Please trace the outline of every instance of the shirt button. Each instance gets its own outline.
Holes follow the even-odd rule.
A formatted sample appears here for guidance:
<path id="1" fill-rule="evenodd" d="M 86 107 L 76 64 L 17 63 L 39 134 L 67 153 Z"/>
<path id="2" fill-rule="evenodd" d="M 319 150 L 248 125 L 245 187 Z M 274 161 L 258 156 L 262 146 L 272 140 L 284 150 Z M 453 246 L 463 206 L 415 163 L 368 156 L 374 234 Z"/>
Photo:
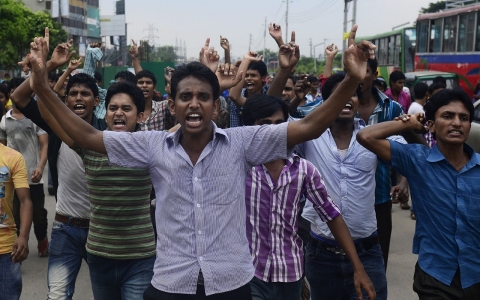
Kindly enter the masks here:
<path id="1" fill-rule="evenodd" d="M 201 205 L 199 204 L 197 204 L 197 206 L 199 209 Z"/>
<path id="2" fill-rule="evenodd" d="M 199 229 L 198 234 L 202 234 L 202 231 L 200 230 Z"/>
<path id="3" fill-rule="evenodd" d="M 203 257 L 201 256 L 199 257 L 200 261 L 203 261 Z"/>
<path id="4" fill-rule="evenodd" d="M 194 180 L 197 181 L 198 181 L 198 177 L 195 177 Z"/>

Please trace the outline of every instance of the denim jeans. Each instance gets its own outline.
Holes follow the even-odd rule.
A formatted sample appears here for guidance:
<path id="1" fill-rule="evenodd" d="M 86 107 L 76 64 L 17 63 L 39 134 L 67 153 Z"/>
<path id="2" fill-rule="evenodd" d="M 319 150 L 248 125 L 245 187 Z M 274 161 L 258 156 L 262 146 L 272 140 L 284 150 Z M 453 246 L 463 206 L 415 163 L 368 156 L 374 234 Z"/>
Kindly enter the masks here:
<path id="1" fill-rule="evenodd" d="M 143 300 L 252 300 L 252 295 L 249 283 L 236 289 L 231 291 L 206 296 L 204 286 L 202 285 L 197 285 L 196 294 L 181 294 L 171 293 L 165 292 L 158 290 L 150 284 L 145 291 L 143 296 Z"/>
<path id="2" fill-rule="evenodd" d="M 53 300 L 71 300 L 73 296 L 75 288 L 75 282 L 82 263 L 82 259 L 86 260 L 86 251 L 85 246 L 88 233 L 88 228 L 81 228 L 68 224 L 64 224 L 54 220 L 49 248 L 50 254 L 48 264 L 48 289 L 49 287 L 48 299 Z"/>
<path id="3" fill-rule="evenodd" d="M 250 286 L 252 291 L 252 300 L 300 300 L 301 297 L 303 278 L 295 282 L 265 282 L 261 280 L 254 276 L 250 282 Z"/>
<path id="4" fill-rule="evenodd" d="M 16 300 L 20 299 L 22 288 L 22 281 L 20 263 L 13 263 L 11 254 L 9 253 L 5 254 L 0 254 L 0 300 Z"/>
<path id="5" fill-rule="evenodd" d="M 311 243 L 307 244 L 305 273 L 311 288 L 311 299 L 314 300 L 324 299 L 335 300 L 357 299 L 354 283 L 353 270 L 351 263 L 346 255 L 336 254 L 326 250 L 321 250 L 321 241 L 316 249 Z M 387 299 L 387 285 L 385 269 L 384 270 L 382 251 L 378 244 L 367 250 L 362 247 L 357 252 L 366 272 L 373 284 L 375 288 L 377 296 L 377 300 Z M 363 291 L 363 299 L 368 299 L 367 293 Z"/>
<path id="6" fill-rule="evenodd" d="M 95 255 L 87 252 L 87 263 L 88 263 L 94 299 L 99 300 L 116 300 L 120 299 L 129 300 L 142 299 L 144 292 L 150 284 L 153 274 L 153 268 L 156 256 L 138 259 L 129 259 L 125 260 L 113 259 Z"/>

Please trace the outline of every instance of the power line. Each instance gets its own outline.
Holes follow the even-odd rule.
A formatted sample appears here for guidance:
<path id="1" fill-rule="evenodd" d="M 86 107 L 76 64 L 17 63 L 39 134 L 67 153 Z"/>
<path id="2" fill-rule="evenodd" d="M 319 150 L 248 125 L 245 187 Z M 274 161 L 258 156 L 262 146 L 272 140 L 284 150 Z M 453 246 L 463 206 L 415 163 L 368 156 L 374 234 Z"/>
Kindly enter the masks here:
<path id="1" fill-rule="evenodd" d="M 310 20 L 319 16 L 326 13 L 328 8 L 335 4 L 335 0 L 329 0 L 331 1 L 322 4 L 322 6 L 308 12 L 301 16 L 295 16 L 290 19 L 294 22 L 298 22 L 303 21 L 307 19 Z"/>
<path id="2" fill-rule="evenodd" d="M 335 3 L 336 2 L 332 0 L 329 4 L 329 5 L 324 8 L 321 14 L 320 13 L 311 15 L 310 17 L 306 17 L 299 19 L 295 19 L 291 20 L 293 24 L 294 23 L 301 23 L 313 20 L 313 19 L 318 18 L 323 14 L 323 15 L 327 13 L 330 8 L 332 8 Z"/>

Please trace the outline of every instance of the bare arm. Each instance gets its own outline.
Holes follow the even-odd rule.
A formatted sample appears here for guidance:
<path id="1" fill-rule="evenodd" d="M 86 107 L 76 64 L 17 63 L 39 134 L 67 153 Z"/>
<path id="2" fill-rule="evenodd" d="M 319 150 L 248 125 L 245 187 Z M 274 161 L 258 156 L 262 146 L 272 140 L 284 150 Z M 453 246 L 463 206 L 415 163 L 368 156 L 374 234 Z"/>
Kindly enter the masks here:
<path id="1" fill-rule="evenodd" d="M 238 69 L 238 74 L 241 74 L 241 81 L 230 89 L 230 93 L 229 97 L 237 107 L 242 107 L 247 99 L 241 95 L 241 92 L 245 82 L 245 77 L 247 69 L 251 62 L 256 61 L 260 61 L 264 56 L 258 56 L 257 52 L 249 51 L 244 56 Z"/>
<path id="2" fill-rule="evenodd" d="M 63 129 L 58 122 L 47 108 L 45 105 L 43 100 L 39 97 L 37 97 L 37 99 L 38 107 L 42 117 L 44 120 L 55 134 L 66 144 L 71 148 L 75 148 L 75 144 L 74 142 Z"/>
<path id="3" fill-rule="evenodd" d="M 327 78 L 331 76 L 332 75 L 333 63 L 335 57 L 338 52 L 338 48 L 336 45 L 332 44 L 326 47 L 326 57 L 325 66 L 323 74 L 324 78 Z"/>
<path id="4" fill-rule="evenodd" d="M 297 111 L 297 109 L 300 104 L 304 99 L 305 96 L 308 92 L 310 88 L 310 84 L 305 76 L 304 78 L 297 81 L 295 85 L 295 97 L 290 101 L 289 106 L 289 111 L 290 115 L 294 115 Z"/>
<path id="5" fill-rule="evenodd" d="M 32 223 L 32 218 L 33 212 L 32 203 L 30 197 L 30 192 L 28 188 L 16 188 L 15 191 L 19 200 L 20 204 L 20 215 L 21 223 L 20 234 L 16 240 L 13 246 L 12 253 L 12 261 L 15 263 L 20 262 L 26 259 L 28 255 L 29 251 L 28 246 L 28 242 L 30 230 Z"/>
<path id="6" fill-rule="evenodd" d="M 61 97 L 65 97 L 64 90 L 64 84 L 66 80 L 71 74 L 71 73 L 79 67 L 82 61 L 82 57 L 81 57 L 77 60 L 71 60 L 66 70 L 60 77 L 56 83 L 53 90 Z"/>
<path id="7" fill-rule="evenodd" d="M 46 76 L 46 56 L 48 53 L 48 27 L 45 33 L 45 38 L 35 38 L 34 44 L 31 50 L 30 61 L 32 68 L 31 87 L 63 129 L 78 146 L 84 149 L 106 154 L 106 150 L 103 141 L 103 132 L 97 130 L 79 117 L 66 106 L 60 100 L 49 87 Z"/>
<path id="8" fill-rule="evenodd" d="M 132 65 L 136 74 L 142 71 L 144 69 L 142 69 L 140 61 L 138 57 L 139 53 L 139 48 L 133 39 L 132 40 L 132 45 L 129 50 L 129 53 L 132 59 Z"/>
<path id="9" fill-rule="evenodd" d="M 39 136 L 38 137 L 40 148 L 40 158 L 39 162 L 37 166 L 32 172 L 32 176 L 31 181 L 34 183 L 39 183 L 43 175 L 44 168 L 47 162 L 48 142 L 48 134 L 43 134 Z"/>
<path id="10" fill-rule="evenodd" d="M 391 162 L 391 148 L 387 137 L 400 134 L 405 131 L 410 130 L 423 131 L 426 129 L 423 127 L 424 117 L 422 112 L 408 117 L 408 115 L 402 117 L 402 121 L 399 120 L 379 123 L 367 127 L 359 131 L 357 135 L 357 141 L 363 146 L 377 155 L 381 159 L 386 162 Z"/>
<path id="11" fill-rule="evenodd" d="M 301 120 L 296 122 L 290 122 L 288 127 L 287 140 L 287 146 L 292 147 L 300 143 L 317 138 L 325 131 L 336 118 L 345 105 L 350 100 L 358 85 L 365 78 L 368 58 L 374 58 L 374 53 L 375 45 L 367 41 L 361 43 L 355 46 L 355 36 L 358 25 L 354 25 L 351 30 L 349 40 L 349 46 L 344 55 L 344 65 L 347 72 L 344 80 L 340 82 L 339 86 L 330 97 L 329 101 L 325 101 L 320 107 L 314 110 Z"/>
<path id="12" fill-rule="evenodd" d="M 228 39 L 224 37 L 220 36 L 220 44 L 221 46 L 224 50 L 225 60 L 225 64 L 229 64 L 231 63 L 230 50 L 230 45 Z"/>

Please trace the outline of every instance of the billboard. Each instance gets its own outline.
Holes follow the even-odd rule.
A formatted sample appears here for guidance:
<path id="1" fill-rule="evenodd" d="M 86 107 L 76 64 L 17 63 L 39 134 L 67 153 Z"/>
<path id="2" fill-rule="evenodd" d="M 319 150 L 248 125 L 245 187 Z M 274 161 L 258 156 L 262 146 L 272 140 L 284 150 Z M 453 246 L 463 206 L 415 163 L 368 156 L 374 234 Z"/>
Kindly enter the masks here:
<path id="1" fill-rule="evenodd" d="M 86 19 L 87 27 L 87 36 L 89 37 L 100 38 L 100 24 L 99 9 L 94 7 L 88 6 L 87 9 L 87 21 Z"/>
<path id="2" fill-rule="evenodd" d="M 101 16 L 100 20 L 101 30 L 101 35 L 104 36 L 124 36 L 126 35 L 125 28 L 125 15 L 109 15 L 105 16 Z"/>

